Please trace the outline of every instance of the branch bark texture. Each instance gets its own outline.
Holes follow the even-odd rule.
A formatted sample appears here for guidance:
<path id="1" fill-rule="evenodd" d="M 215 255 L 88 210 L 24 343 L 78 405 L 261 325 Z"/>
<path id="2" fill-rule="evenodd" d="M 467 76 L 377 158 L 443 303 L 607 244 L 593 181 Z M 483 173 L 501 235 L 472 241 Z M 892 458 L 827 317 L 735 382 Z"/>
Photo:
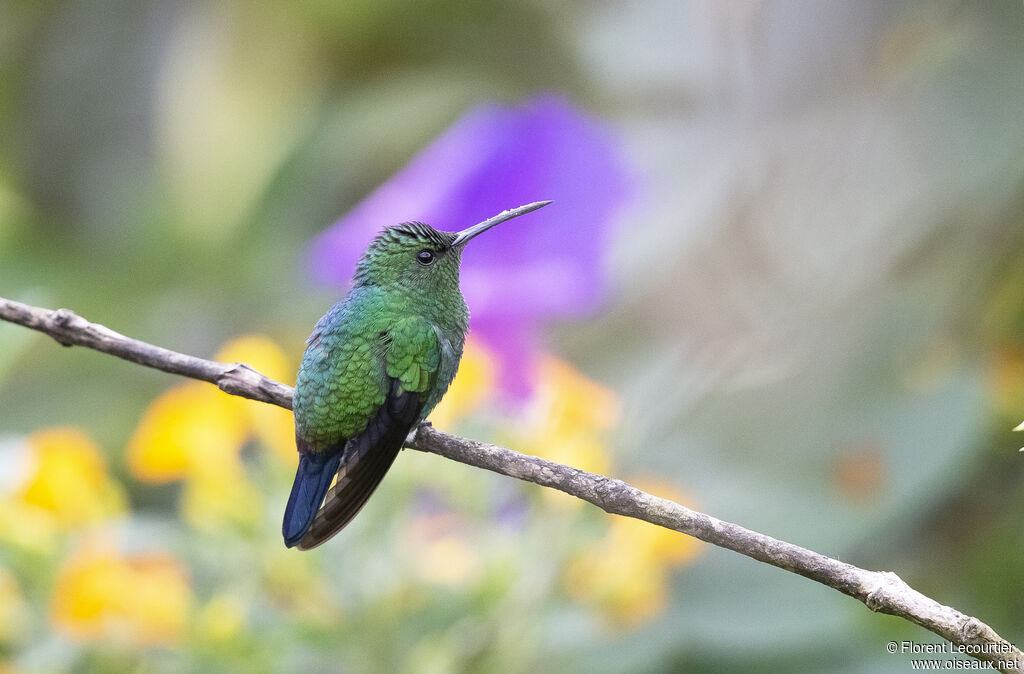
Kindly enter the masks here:
<path id="1" fill-rule="evenodd" d="M 959 652 L 990 663 L 999 671 L 1024 673 L 1024 653 L 981 621 L 919 593 L 893 573 L 866 570 L 688 508 L 640 490 L 624 482 L 504 448 L 445 433 L 423 423 L 407 440 L 408 447 L 561 491 L 596 505 L 608 513 L 634 518 L 674 530 L 805 577 L 862 601 L 870 610 L 898 616 L 916 624 L 957 645 Z M 262 375 L 243 363 L 228 364 L 198 358 L 132 339 L 85 319 L 66 309 L 48 310 L 0 298 L 0 318 L 47 334 L 64 346 L 84 346 L 146 366 L 212 383 L 228 393 L 291 409 L 293 389 Z"/>

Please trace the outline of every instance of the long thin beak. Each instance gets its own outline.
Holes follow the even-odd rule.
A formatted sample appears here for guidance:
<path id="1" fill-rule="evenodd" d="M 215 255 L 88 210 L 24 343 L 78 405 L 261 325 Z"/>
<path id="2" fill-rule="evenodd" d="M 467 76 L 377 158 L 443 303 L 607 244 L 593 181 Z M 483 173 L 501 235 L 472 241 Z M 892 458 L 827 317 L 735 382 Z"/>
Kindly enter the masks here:
<path id="1" fill-rule="evenodd" d="M 457 233 L 456 237 L 452 244 L 452 247 L 464 246 L 469 240 L 501 223 L 511 219 L 539 209 L 553 202 L 549 200 L 536 202 L 525 205 L 512 209 L 506 210 L 495 216 Z"/>

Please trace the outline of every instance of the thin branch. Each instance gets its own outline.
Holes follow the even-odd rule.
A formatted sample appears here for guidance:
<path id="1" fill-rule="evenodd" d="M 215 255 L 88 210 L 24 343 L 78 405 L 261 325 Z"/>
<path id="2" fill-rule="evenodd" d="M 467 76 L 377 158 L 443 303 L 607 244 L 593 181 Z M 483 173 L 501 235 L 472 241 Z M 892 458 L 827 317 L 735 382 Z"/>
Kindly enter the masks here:
<path id="1" fill-rule="evenodd" d="M 47 334 L 63 346 L 85 346 L 148 367 L 212 383 L 227 393 L 291 409 L 292 388 L 263 376 L 247 365 L 241 363 L 227 364 L 203 359 L 170 350 L 124 336 L 100 324 L 91 323 L 68 309 L 47 310 L 0 297 L 0 318 Z"/>
<path id="2" fill-rule="evenodd" d="M 406 446 L 508 476 L 559 490 L 596 505 L 608 513 L 631 517 L 668 528 L 814 580 L 859 600 L 873 611 L 898 616 L 921 626 L 959 646 L 958 652 L 990 663 L 1001 672 L 1024 672 L 1024 653 L 978 619 L 941 604 L 910 587 L 894 573 L 866 570 L 693 510 L 642 491 L 622 481 L 496 446 L 448 434 L 423 423 L 410 435 Z M 43 332 L 65 346 L 84 346 L 150 367 L 216 384 L 225 392 L 291 409 L 292 388 L 263 376 L 243 363 L 228 364 L 197 358 L 126 337 L 103 326 L 89 322 L 66 309 L 51 311 L 0 298 L 0 318 Z"/>

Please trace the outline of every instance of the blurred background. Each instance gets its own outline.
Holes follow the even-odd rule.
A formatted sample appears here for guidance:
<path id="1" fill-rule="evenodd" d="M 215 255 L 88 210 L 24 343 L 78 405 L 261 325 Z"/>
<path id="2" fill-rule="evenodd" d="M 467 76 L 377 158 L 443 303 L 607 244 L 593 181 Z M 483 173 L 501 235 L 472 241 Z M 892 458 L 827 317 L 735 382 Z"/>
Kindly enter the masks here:
<path id="1" fill-rule="evenodd" d="M 125 334 L 198 356 L 245 361 L 290 385 L 312 324 L 342 293 L 359 251 L 380 227 L 411 219 L 454 231 L 519 203 L 553 198 L 554 205 L 491 231 L 468 248 L 462 273 L 474 328 L 458 380 L 432 420 L 440 428 L 621 478 L 686 505 L 866 568 L 895 571 L 918 590 L 979 619 L 1024 646 L 1024 461 L 1011 428 L 1024 418 L 1024 14 L 1021 2 L 709 2 L 323 0 L 298 4 L 105 0 L 5 1 L 0 11 L 0 296 L 51 308 L 66 307 Z M 283 548 L 279 524 L 296 462 L 289 413 L 0 323 L 0 671 L 94 671 L 890 671 L 910 664 L 884 651 L 890 639 L 938 643 L 939 637 L 802 578 L 520 482 L 407 450 L 359 518 L 331 542 L 307 554 Z"/>

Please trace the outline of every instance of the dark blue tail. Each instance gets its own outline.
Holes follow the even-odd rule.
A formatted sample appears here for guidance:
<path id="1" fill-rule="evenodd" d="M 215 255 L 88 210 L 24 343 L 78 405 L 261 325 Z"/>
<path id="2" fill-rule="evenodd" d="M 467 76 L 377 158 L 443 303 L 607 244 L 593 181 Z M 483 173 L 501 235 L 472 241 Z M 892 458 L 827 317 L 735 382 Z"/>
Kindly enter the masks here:
<path id="1" fill-rule="evenodd" d="M 286 546 L 290 548 L 298 544 L 309 528 L 325 496 L 338 469 L 342 453 L 341 448 L 330 447 L 326 452 L 313 453 L 300 450 L 300 460 L 292 490 L 285 511 L 282 530 Z"/>

